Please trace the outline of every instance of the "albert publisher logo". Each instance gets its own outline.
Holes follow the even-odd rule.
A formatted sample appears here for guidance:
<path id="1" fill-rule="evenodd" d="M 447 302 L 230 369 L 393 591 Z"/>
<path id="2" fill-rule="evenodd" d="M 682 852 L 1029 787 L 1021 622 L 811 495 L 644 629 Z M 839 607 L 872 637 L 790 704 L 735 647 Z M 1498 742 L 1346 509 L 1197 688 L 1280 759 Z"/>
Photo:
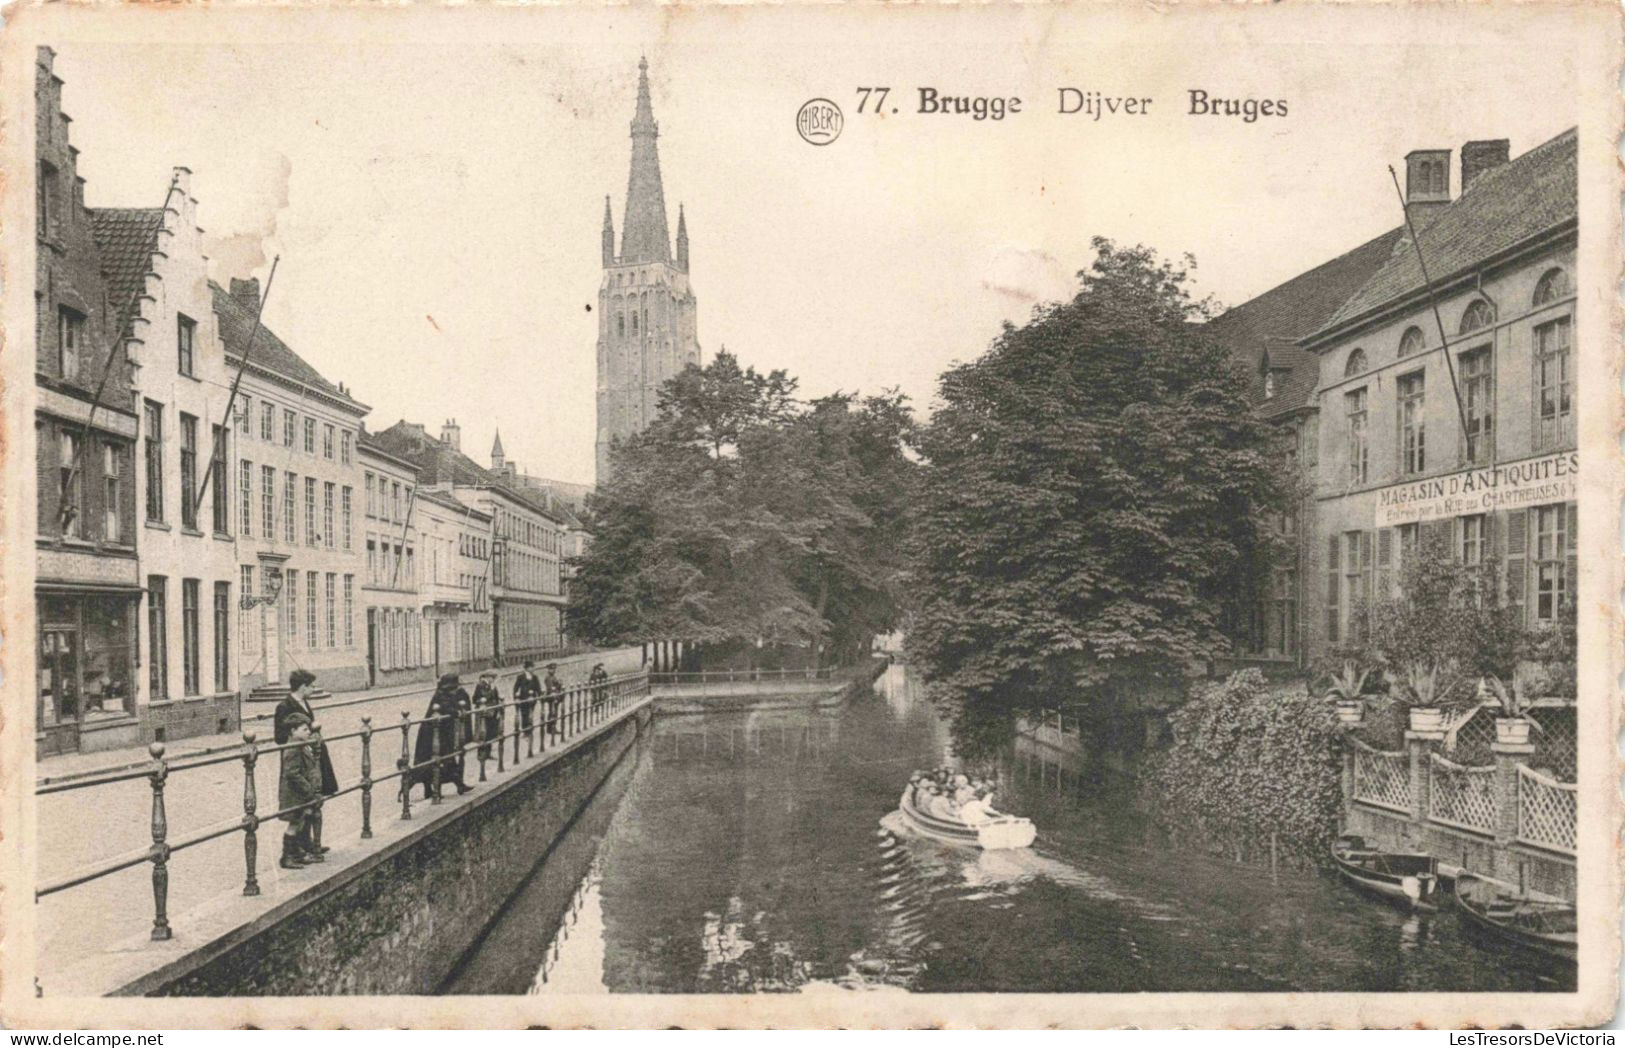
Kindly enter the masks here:
<path id="1" fill-rule="evenodd" d="M 797 115 L 797 130 L 804 141 L 816 146 L 828 145 L 838 138 L 844 125 L 844 119 L 841 109 L 833 102 L 823 98 L 815 98 L 803 104 Z"/>

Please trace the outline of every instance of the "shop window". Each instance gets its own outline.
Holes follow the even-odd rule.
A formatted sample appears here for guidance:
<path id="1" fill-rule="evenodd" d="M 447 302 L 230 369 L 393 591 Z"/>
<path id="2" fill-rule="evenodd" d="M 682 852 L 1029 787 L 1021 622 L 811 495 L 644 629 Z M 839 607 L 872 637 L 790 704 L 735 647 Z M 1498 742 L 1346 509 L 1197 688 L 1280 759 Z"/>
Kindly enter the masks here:
<path id="1" fill-rule="evenodd" d="M 1423 472 L 1426 464 L 1425 451 L 1425 375 L 1421 370 L 1399 377 L 1397 384 L 1399 403 L 1399 440 L 1401 460 L 1400 467 L 1402 473 L 1412 475 Z"/>
<path id="2" fill-rule="evenodd" d="M 1470 567 L 1477 567 L 1483 564 L 1486 552 L 1486 516 L 1481 514 L 1459 517 L 1460 542 L 1458 555 L 1461 563 Z"/>

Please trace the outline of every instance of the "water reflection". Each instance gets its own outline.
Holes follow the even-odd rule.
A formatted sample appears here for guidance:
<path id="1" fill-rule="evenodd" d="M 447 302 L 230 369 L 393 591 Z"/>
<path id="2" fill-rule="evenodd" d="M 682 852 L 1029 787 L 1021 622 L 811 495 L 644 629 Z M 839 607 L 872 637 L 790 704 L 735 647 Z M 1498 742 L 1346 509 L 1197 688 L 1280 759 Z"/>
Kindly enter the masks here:
<path id="1" fill-rule="evenodd" d="M 454 982 L 455 992 L 1066 991 L 1209 990 L 1471 990 L 1572 988 L 1572 975 L 1469 937 L 1450 912 L 1429 918 L 1400 914 L 1313 872 L 1241 864 L 1165 838 L 1134 813 L 1120 767 L 1077 748 L 1040 747 L 1019 740 L 999 767 L 1000 807 L 1033 818 L 1041 829 L 1037 848 L 1018 852 L 984 852 L 920 839 L 889 815 L 909 771 L 949 759 L 949 734 L 903 667 L 893 667 L 868 695 L 837 709 L 659 718 L 645 744 L 615 772 L 608 815 L 593 808 L 509 908 Z"/>

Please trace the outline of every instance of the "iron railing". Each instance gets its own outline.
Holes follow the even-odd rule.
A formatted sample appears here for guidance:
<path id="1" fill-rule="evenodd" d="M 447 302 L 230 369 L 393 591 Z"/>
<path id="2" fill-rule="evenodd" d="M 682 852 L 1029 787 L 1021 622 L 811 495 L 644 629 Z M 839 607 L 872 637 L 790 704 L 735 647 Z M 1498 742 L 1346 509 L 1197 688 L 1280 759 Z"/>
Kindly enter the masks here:
<path id="1" fill-rule="evenodd" d="M 829 681 L 842 679 L 851 672 L 850 668 L 825 667 L 797 669 L 744 669 L 689 672 L 659 672 L 650 674 L 650 683 L 657 685 L 682 685 L 687 684 L 819 681 Z"/>
<path id="2" fill-rule="evenodd" d="M 152 789 L 150 845 L 107 859 L 36 887 L 35 901 L 145 863 L 151 863 L 154 912 L 151 939 L 164 941 L 172 937 L 167 910 L 171 858 L 180 852 L 233 833 L 243 833 L 246 874 L 242 895 L 260 895 L 257 872 L 259 826 L 306 809 L 314 812 L 346 795 L 359 793 L 362 839 L 372 839 L 373 792 L 380 784 L 402 779 L 400 821 L 412 819 L 412 773 L 429 768 L 429 805 L 442 803 L 442 779 L 448 765 L 473 751 L 480 782 L 487 781 L 487 766 L 494 758 L 499 775 L 507 770 L 507 742 L 512 739 L 512 766 L 562 748 L 640 706 L 649 696 L 649 674 L 640 672 L 582 683 L 520 703 L 512 699 L 451 716 L 414 719 L 404 710 L 399 724 L 375 729 L 370 716 L 363 716 L 360 730 L 325 737 L 317 726 L 311 740 L 261 747 L 254 731 L 245 731 L 241 747 L 171 765 L 162 742 L 149 745 L 152 762 L 144 768 L 38 786 L 36 796 L 89 789 L 146 778 Z M 328 745 L 350 739 L 360 740 L 359 777 L 331 794 L 266 813 L 260 813 L 254 771 L 262 755 L 315 744 Z M 169 775 L 240 760 L 244 769 L 243 814 L 171 840 L 165 798 Z M 441 753 L 441 730 L 431 730 L 431 758 L 414 764 L 411 727 L 447 721 L 463 721 L 469 729 L 454 750 Z M 374 737 L 398 729 L 402 745 L 393 772 L 374 776 Z M 532 714 L 528 728 L 520 715 L 528 706 Z"/>

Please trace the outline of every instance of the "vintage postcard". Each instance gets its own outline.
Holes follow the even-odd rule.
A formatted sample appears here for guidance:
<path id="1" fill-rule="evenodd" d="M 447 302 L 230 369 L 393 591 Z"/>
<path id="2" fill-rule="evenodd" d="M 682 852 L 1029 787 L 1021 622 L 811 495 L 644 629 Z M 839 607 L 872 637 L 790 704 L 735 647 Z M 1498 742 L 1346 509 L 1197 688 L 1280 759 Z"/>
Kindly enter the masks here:
<path id="1" fill-rule="evenodd" d="M 2 34 L 4 669 L 0 1021 L 9 1027 L 1576 1027 L 1611 1019 L 1620 958 L 1621 14 L 1604 3 L 1381 4 L 11 5 Z"/>

